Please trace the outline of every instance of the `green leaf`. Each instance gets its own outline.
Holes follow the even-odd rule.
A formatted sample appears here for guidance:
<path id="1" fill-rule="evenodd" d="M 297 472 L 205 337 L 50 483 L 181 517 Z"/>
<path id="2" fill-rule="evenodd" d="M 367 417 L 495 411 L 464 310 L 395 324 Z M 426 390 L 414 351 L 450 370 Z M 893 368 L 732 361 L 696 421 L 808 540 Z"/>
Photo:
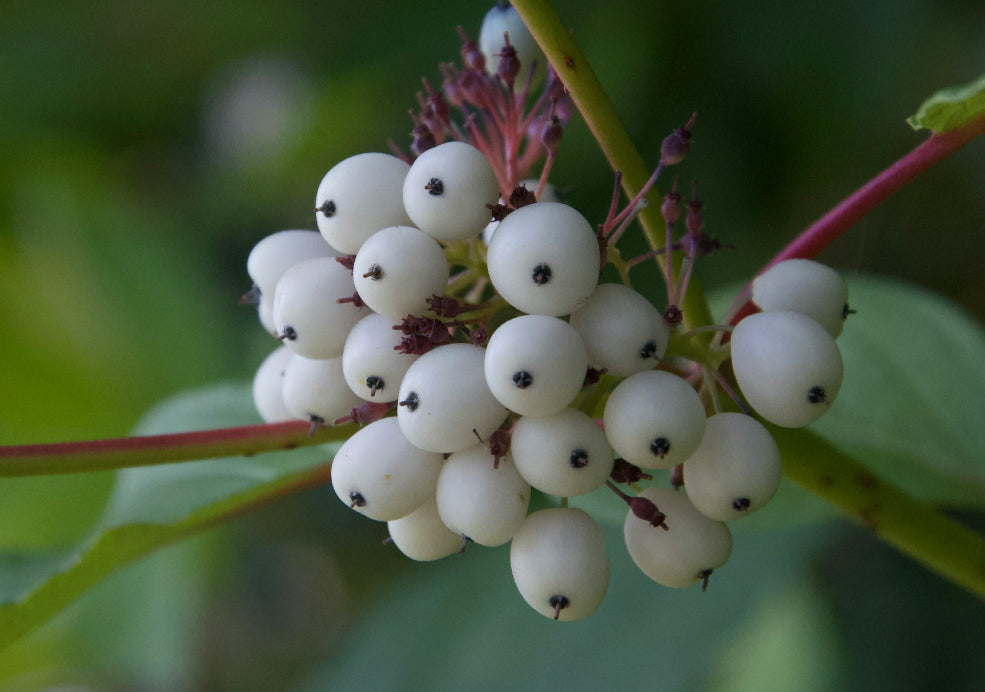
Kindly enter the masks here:
<path id="1" fill-rule="evenodd" d="M 56 614 L 87 589 L 114 570 L 154 550 L 238 516 L 256 506 L 279 497 L 329 482 L 329 464 L 337 444 L 262 455 L 254 458 L 230 458 L 130 469 L 120 472 L 104 516 L 94 534 L 75 549 L 61 554 L 0 555 L 0 649 Z M 156 434 L 213 426 L 243 425 L 258 422 L 248 385 L 223 385 L 177 396 L 152 410 L 138 427 L 141 434 Z"/>
<path id="2" fill-rule="evenodd" d="M 943 133 L 957 128 L 985 113 L 985 74 L 973 82 L 965 85 L 941 90 L 923 102 L 917 113 L 907 118 L 907 123 L 915 130 L 930 129 L 937 133 Z"/>
<path id="3" fill-rule="evenodd" d="M 830 411 L 809 428 L 913 496 L 936 503 L 985 507 L 985 351 L 985 332 L 968 314 L 942 297 L 915 286 L 886 278 L 858 277 L 849 281 L 850 303 L 859 313 L 850 317 L 838 342 L 844 359 L 845 373 L 842 388 Z"/>

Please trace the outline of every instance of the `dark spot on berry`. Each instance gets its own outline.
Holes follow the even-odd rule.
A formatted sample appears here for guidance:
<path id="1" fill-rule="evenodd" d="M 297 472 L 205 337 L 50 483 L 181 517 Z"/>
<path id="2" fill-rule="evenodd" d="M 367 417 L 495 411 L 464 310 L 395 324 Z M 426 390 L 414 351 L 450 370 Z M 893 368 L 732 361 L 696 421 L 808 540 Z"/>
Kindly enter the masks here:
<path id="1" fill-rule="evenodd" d="M 419 398 L 416 392 L 410 392 L 405 400 L 398 403 L 401 406 L 406 406 L 408 410 L 412 412 L 416 411 L 419 406 Z"/>
<path id="2" fill-rule="evenodd" d="M 650 442 L 650 449 L 651 453 L 660 458 L 664 458 L 666 454 L 670 451 L 670 442 L 664 437 L 658 437 Z"/>
<path id="3" fill-rule="evenodd" d="M 732 506 L 734 510 L 741 512 L 747 511 L 751 504 L 748 498 L 742 497 L 744 498 L 739 498 L 733 501 Z"/>
<path id="4" fill-rule="evenodd" d="M 431 178 L 425 186 L 425 189 L 433 196 L 439 196 L 443 194 L 443 183 L 440 179 L 436 178 Z"/>
<path id="5" fill-rule="evenodd" d="M 512 380 L 516 387 L 521 389 L 525 389 L 533 383 L 533 378 L 532 374 L 524 370 L 513 373 Z"/>
<path id="6" fill-rule="evenodd" d="M 276 336 L 279 341 L 287 340 L 292 341 L 296 340 L 298 335 L 295 329 L 288 325 L 284 327 L 284 331 L 280 335 Z"/>
<path id="7" fill-rule="evenodd" d="M 846 320 L 849 315 L 857 313 L 857 310 L 851 309 L 848 303 L 843 305 L 842 314 L 842 320 Z"/>
<path id="8" fill-rule="evenodd" d="M 809 403 L 816 404 L 821 403 L 828 404 L 824 388 L 820 386 L 814 386 L 807 392 L 807 399 Z"/>
<path id="9" fill-rule="evenodd" d="M 552 269 L 546 264 L 542 263 L 535 266 L 532 271 L 532 279 L 535 284 L 540 285 L 544 285 L 548 283 L 552 276 Z"/>
<path id="10" fill-rule="evenodd" d="M 588 465 L 589 456 L 586 450 L 578 448 L 572 451 L 569 459 L 570 467 L 578 469 L 583 468 Z"/>
<path id="11" fill-rule="evenodd" d="M 354 491 L 349 494 L 351 508 L 360 507 L 364 507 L 367 503 L 363 495 L 358 492 Z"/>
<path id="12" fill-rule="evenodd" d="M 649 359 L 654 357 L 656 353 L 657 349 L 657 345 L 655 340 L 648 341 L 640 350 L 639 353 L 640 358 L 645 359 Z"/>
<path id="13" fill-rule="evenodd" d="M 707 569 L 700 571 L 697 575 L 697 577 L 702 580 L 702 592 L 706 592 L 707 590 L 709 579 L 714 570 L 712 569 Z"/>
<path id="14" fill-rule="evenodd" d="M 335 203 L 331 200 L 326 200 L 321 206 L 316 209 L 316 212 L 321 212 L 327 217 L 333 217 L 337 210 Z"/>
<path id="15" fill-rule="evenodd" d="M 376 264 L 370 266 L 368 271 L 362 275 L 364 279 L 365 278 L 369 278 L 374 281 L 378 281 L 385 275 L 384 272 L 380 266 Z"/>
<path id="16" fill-rule="evenodd" d="M 366 377 L 365 383 L 370 392 L 370 396 L 373 397 L 377 391 L 384 389 L 385 384 L 383 378 L 373 375 Z"/>
<path id="17" fill-rule="evenodd" d="M 570 606 L 570 600 L 565 595 L 555 595 L 550 597 L 549 604 L 554 609 L 554 619 L 558 620 L 560 615 L 560 611 Z"/>

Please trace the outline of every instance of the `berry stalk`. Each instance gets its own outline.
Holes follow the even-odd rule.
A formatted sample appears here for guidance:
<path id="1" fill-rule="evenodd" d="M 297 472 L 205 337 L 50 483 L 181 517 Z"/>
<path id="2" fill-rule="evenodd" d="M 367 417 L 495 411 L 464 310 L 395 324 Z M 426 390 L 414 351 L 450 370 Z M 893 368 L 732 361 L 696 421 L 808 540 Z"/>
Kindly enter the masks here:
<path id="1" fill-rule="evenodd" d="M 952 520 L 930 505 L 918 501 L 872 474 L 869 470 L 829 443 L 804 429 L 785 429 L 770 425 L 769 429 L 781 450 L 784 475 L 831 503 L 860 524 L 870 529 L 878 537 L 931 570 L 985 600 L 985 539 L 974 531 Z"/>
<path id="2" fill-rule="evenodd" d="M 554 68 L 614 171 L 622 172 L 621 184 L 629 199 L 633 199 L 646 184 L 650 175 L 643 158 L 630 139 L 612 103 L 574 38 L 564 25 L 549 0 L 515 0 L 512 4 Z M 652 188 L 648 195 L 649 205 L 640 211 L 639 218 L 647 241 L 652 251 L 662 247 L 666 230 L 665 223 L 660 211 L 662 198 Z M 712 323 L 712 317 L 700 286 L 692 280 L 682 308 L 687 326 L 698 326 Z M 657 265 L 666 273 L 664 255 L 657 255 Z"/>
<path id="3" fill-rule="evenodd" d="M 235 456 L 247 456 L 258 453 L 283 450 L 344 440 L 354 432 L 355 426 L 349 425 L 317 429 L 309 435 L 309 423 L 301 420 L 281 423 L 256 425 L 182 433 L 45 444 L 5 446 L 0 447 L 0 477 L 47 475 L 110 470 L 122 468 Z"/>

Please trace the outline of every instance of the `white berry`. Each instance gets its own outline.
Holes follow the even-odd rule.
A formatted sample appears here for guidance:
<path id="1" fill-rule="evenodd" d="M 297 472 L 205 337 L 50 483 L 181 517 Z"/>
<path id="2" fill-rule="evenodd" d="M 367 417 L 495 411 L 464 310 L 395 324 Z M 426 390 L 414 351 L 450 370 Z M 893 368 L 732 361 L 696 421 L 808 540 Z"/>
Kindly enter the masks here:
<path id="1" fill-rule="evenodd" d="M 395 328 L 394 321 L 376 313 L 371 313 L 360 320 L 351 330 L 346 340 L 342 356 L 342 366 L 345 379 L 351 390 L 362 399 L 382 403 L 396 401 L 401 381 L 408 368 L 419 356 L 400 352 L 394 349 L 401 342 L 401 332 Z"/>
<path id="2" fill-rule="evenodd" d="M 349 414 L 352 408 L 359 406 L 363 402 L 348 387 L 343 376 L 341 358 L 319 360 L 309 359 L 295 354 L 285 365 L 283 384 L 283 395 L 285 407 L 298 419 L 314 421 L 331 425 L 333 421 Z"/>
<path id="3" fill-rule="evenodd" d="M 431 498 L 407 516 L 388 522 L 389 535 L 393 542 L 402 553 L 413 560 L 422 561 L 432 561 L 442 558 L 458 551 L 463 543 L 462 537 L 448 529 L 441 520 L 435 499 Z"/>
<path id="4" fill-rule="evenodd" d="M 266 357 L 257 370 L 252 383 L 253 400 L 258 412 L 265 423 L 272 423 L 293 420 L 296 416 L 285 406 L 283 392 L 284 373 L 288 362 L 292 356 L 292 351 L 284 346 L 280 346 Z"/>
<path id="5" fill-rule="evenodd" d="M 755 411 L 767 420 L 779 426 L 792 428 L 806 426 L 824 414 L 840 389 L 843 372 L 843 364 L 839 349 L 830 333 L 814 320 L 798 312 L 765 312 L 751 315 L 740 321 L 733 331 L 730 343 L 733 369 L 742 393 Z"/>
<path id="6" fill-rule="evenodd" d="M 514 537 L 510 552 L 511 569 L 519 592 L 530 606 L 543 615 L 556 620 L 569 621 L 582 619 L 593 613 L 603 601 L 609 582 L 609 562 L 602 532 L 597 523 L 582 510 L 570 508 L 553 508 L 538 511 L 527 517 Z"/>
<path id="7" fill-rule="evenodd" d="M 780 451 L 770 432 L 753 417 L 739 413 L 725 412 L 708 418 L 704 436 L 698 448 L 683 465 L 684 481 L 688 496 L 696 508 L 708 517 L 721 521 L 740 519 L 765 506 L 777 491 L 782 475 Z"/>
<path id="8" fill-rule="evenodd" d="M 847 284 L 837 271 L 826 265 L 807 259 L 791 259 L 777 263 L 755 278 L 752 284 L 752 300 L 763 312 L 792 311 L 802 313 L 818 322 L 835 338 L 841 334 L 848 311 L 848 293 Z"/>

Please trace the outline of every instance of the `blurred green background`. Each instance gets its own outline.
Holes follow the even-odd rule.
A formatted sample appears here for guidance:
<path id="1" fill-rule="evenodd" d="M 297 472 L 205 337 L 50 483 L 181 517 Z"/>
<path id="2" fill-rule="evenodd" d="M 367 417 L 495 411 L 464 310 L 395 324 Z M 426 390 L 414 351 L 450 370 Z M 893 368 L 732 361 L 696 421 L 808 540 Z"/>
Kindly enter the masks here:
<path id="1" fill-rule="evenodd" d="M 227 2 L 9 1 L 0 14 L 0 445 L 126 435 L 150 405 L 176 392 L 221 381 L 246 382 L 274 343 L 237 299 L 249 287 L 244 261 L 254 242 L 277 229 L 313 227 L 312 196 L 321 176 L 338 160 L 361 151 L 385 151 L 388 137 L 405 146 L 420 76 L 440 82 L 437 63 L 458 58 L 457 24 L 476 36 L 486 3 Z M 596 689 L 623 686 L 663 689 L 983 689 L 985 654 L 982 605 L 840 519 L 739 531 L 730 571 L 705 595 L 654 588 L 613 548 L 613 585 L 600 614 L 567 628 L 540 621 L 514 592 L 505 548 L 476 550 L 464 560 L 414 565 L 378 545 L 384 528 L 358 519 L 324 489 L 281 502 L 154 556 L 102 583 L 51 623 L 0 656 L 0 691 L 76 685 L 98 690 L 409 689 Z M 923 139 L 903 122 L 932 91 L 978 77 L 985 65 L 985 3 L 968 1 L 606 3 L 557 1 L 558 11 L 574 32 L 650 166 L 667 131 L 699 112 L 691 155 L 679 171 L 685 181 L 698 178 L 708 232 L 737 247 L 699 265 L 697 274 L 710 289 L 746 279 L 779 247 L 849 192 Z M 985 317 L 985 142 L 977 142 L 925 175 L 864 220 L 822 256 L 848 276 L 872 272 L 900 277 L 943 293 L 981 322 Z M 99 516 L 114 479 L 100 475 L 0 481 L 0 549 L 14 554 L 58 549 L 80 539 Z M 601 220 L 613 177 L 584 126 L 576 120 L 566 134 L 552 180 L 589 219 Z M 963 518 L 985 529 L 981 514 Z"/>

